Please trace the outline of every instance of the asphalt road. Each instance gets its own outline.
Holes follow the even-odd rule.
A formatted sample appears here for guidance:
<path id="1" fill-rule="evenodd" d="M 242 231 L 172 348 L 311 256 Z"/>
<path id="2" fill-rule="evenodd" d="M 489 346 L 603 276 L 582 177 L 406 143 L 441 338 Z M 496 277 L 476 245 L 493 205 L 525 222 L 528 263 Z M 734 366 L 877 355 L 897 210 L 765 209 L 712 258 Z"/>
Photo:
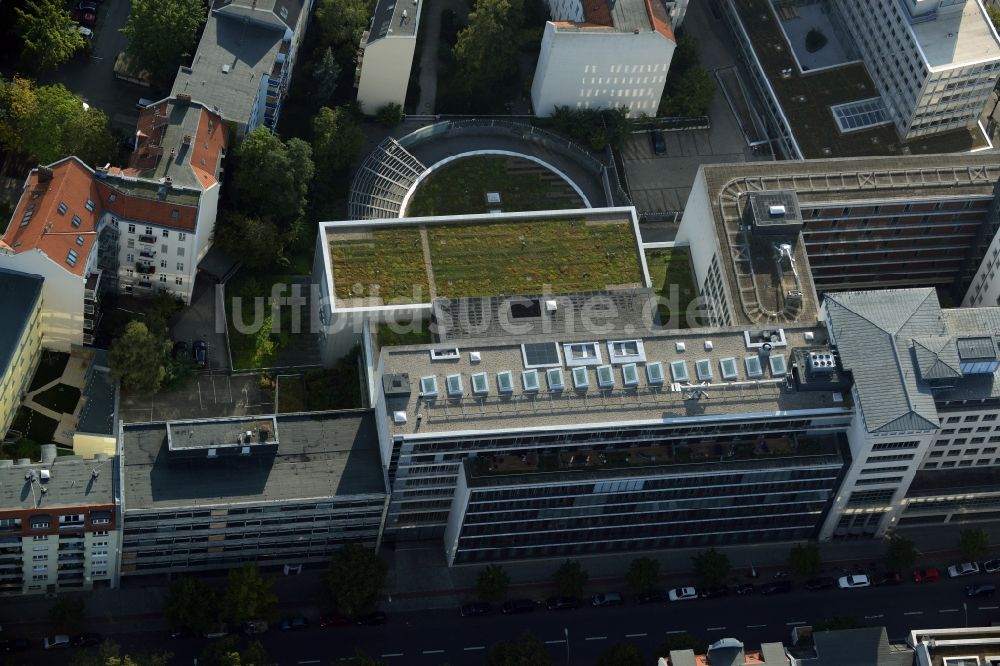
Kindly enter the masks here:
<path id="1" fill-rule="evenodd" d="M 273 660 L 282 666 L 329 664 L 360 649 L 395 666 L 480 665 L 490 644 L 529 632 L 548 643 L 556 665 L 566 660 L 568 634 L 570 659 L 575 666 L 594 663 L 601 652 L 619 641 L 633 642 L 651 658 L 657 645 L 670 634 L 685 632 L 713 641 L 725 637 L 736 637 L 753 650 L 762 642 L 790 640 L 792 626 L 812 623 L 835 616 L 860 617 L 866 624 L 886 626 L 890 638 L 902 640 L 911 628 L 934 628 L 985 625 L 1000 619 L 1000 599 L 966 599 L 963 587 L 981 577 L 941 581 L 918 585 L 907 581 L 898 586 L 845 590 L 806 591 L 798 589 L 784 595 L 738 597 L 645 605 L 630 603 L 615 608 L 585 608 L 569 611 L 539 610 L 522 615 L 461 618 L 456 610 L 393 614 L 389 608 L 389 624 L 379 627 L 345 627 L 322 629 L 314 625 L 293 633 L 273 630 L 259 637 Z M 190 664 L 208 642 L 200 639 L 170 640 L 160 633 L 132 633 L 112 637 L 128 650 L 170 649 L 177 664 Z M 34 651 L 16 664 L 66 664 L 66 655 Z"/>

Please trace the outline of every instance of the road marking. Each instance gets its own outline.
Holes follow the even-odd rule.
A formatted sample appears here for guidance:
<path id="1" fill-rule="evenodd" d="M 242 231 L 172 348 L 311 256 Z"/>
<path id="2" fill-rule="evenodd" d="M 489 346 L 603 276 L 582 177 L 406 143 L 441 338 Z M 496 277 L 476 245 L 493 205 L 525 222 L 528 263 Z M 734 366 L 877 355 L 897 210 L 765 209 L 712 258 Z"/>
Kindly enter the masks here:
<path id="1" fill-rule="evenodd" d="M 587 637 L 586 636 L 585 641 L 587 641 L 606 640 L 608 638 L 605 636 L 598 636 L 596 637 Z"/>
<path id="2" fill-rule="evenodd" d="M 757 624 L 755 625 L 747 625 L 747 628 L 760 628 L 768 626 L 765 624 Z"/>
<path id="3" fill-rule="evenodd" d="M 404 653 L 390 653 L 386 654 L 382 654 L 381 657 L 382 658 L 402 657 Z"/>
<path id="4" fill-rule="evenodd" d="M 320 660 L 316 659 L 317 660 L 301 660 L 297 662 L 297 663 L 301 665 L 310 664 L 315 664 L 320 663 Z"/>
<path id="5" fill-rule="evenodd" d="M 628 638 L 632 638 L 645 637 L 648 635 L 645 633 L 635 633 L 631 634 L 626 634 L 625 637 Z"/>
<path id="6" fill-rule="evenodd" d="M 875 619 L 879 619 L 884 617 L 884 615 L 881 614 L 879 615 L 864 616 L 866 620 Z"/>
<path id="7" fill-rule="evenodd" d="M 955 608 L 957 609 L 939 609 L 939 613 L 943 613 L 958 612 L 959 609 Z"/>
<path id="8" fill-rule="evenodd" d="M 688 633 L 684 630 L 674 630 L 670 631 L 666 631 L 665 633 L 669 635 L 672 634 L 683 634 Z"/>
<path id="9" fill-rule="evenodd" d="M 553 640 L 545 641 L 546 644 L 557 644 L 564 643 L 566 639 L 560 639 L 558 640 Z"/>
<path id="10" fill-rule="evenodd" d="M 433 650 L 425 650 L 424 649 L 423 654 L 439 654 L 444 652 L 444 650 L 442 649 L 435 649 Z"/>
<path id="11" fill-rule="evenodd" d="M 475 646 L 473 647 L 467 647 L 463 649 L 466 651 L 473 651 L 484 650 L 486 646 Z"/>
<path id="12" fill-rule="evenodd" d="M 793 622 L 788 622 L 787 621 L 786 626 L 791 626 L 802 625 L 806 624 L 806 621 L 795 621 Z"/>
<path id="13" fill-rule="evenodd" d="M 996 606 L 982 606 L 977 608 L 980 610 L 996 610 L 1000 607 Z"/>
<path id="14" fill-rule="evenodd" d="M 721 627 L 711 627 L 706 629 L 706 631 L 719 631 L 724 630 L 727 628 L 723 626 L 719 626 Z"/>
<path id="15" fill-rule="evenodd" d="M 923 611 L 912 611 L 910 612 L 905 612 L 904 615 L 905 616 L 923 615 Z"/>

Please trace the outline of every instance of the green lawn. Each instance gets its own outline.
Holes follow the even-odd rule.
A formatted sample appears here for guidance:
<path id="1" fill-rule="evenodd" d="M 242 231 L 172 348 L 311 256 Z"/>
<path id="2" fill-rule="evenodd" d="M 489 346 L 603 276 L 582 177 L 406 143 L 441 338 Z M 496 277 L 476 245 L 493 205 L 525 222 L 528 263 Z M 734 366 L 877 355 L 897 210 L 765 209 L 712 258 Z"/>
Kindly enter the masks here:
<path id="1" fill-rule="evenodd" d="M 559 176 L 538 164 L 522 158 L 478 156 L 457 160 L 430 174 L 420 185 L 410 202 L 406 212 L 407 217 L 488 213 L 492 207 L 507 212 L 580 208 L 584 207 L 583 201 L 571 186 Z M 501 205 L 487 205 L 486 192 L 498 192 L 501 198 Z"/>
<path id="2" fill-rule="evenodd" d="M 56 420 L 49 418 L 27 407 L 21 406 L 15 416 L 10 428 L 21 432 L 25 438 L 29 439 L 39 444 L 51 443 L 58 424 Z"/>
<path id="3" fill-rule="evenodd" d="M 51 382 L 60 378 L 68 362 L 69 354 L 49 351 L 44 351 L 41 357 L 33 379 L 31 383 L 29 391 L 34 391 Z"/>
<path id="4" fill-rule="evenodd" d="M 429 298 L 429 288 L 419 228 L 415 226 L 376 229 L 367 234 L 352 235 L 348 237 L 332 234 L 328 236 L 336 295 L 341 298 L 381 296 L 384 301 L 411 302 L 427 302 Z"/>
<path id="5" fill-rule="evenodd" d="M 292 376 L 279 376 L 277 379 L 278 390 L 277 391 L 277 413 L 290 413 L 306 411 L 307 407 L 306 396 L 306 390 L 302 375 L 294 375 Z"/>
<path id="6" fill-rule="evenodd" d="M 72 414 L 75 410 L 77 404 L 80 398 L 81 393 L 80 389 L 64 384 L 58 384 L 35 396 L 33 400 L 40 405 L 59 413 Z"/>
<path id="7" fill-rule="evenodd" d="M 686 248 L 681 247 L 669 249 L 646 250 L 646 259 L 653 289 L 661 299 L 657 309 L 661 325 L 667 328 L 689 328 L 697 325 L 697 321 L 692 321 L 693 313 L 689 317 L 688 310 L 691 303 L 698 295 L 690 259 L 690 251 Z"/>

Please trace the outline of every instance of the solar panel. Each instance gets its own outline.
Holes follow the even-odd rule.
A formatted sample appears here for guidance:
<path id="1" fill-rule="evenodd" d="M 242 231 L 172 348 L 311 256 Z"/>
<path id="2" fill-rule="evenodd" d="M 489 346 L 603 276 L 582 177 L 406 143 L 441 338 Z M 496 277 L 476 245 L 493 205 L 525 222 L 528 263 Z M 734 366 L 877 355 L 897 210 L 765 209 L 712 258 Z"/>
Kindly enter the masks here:
<path id="1" fill-rule="evenodd" d="M 744 358 L 748 377 L 754 378 L 762 376 L 763 372 L 759 357 L 755 356 L 749 356 Z"/>
<path id="2" fill-rule="evenodd" d="M 587 370 L 585 367 L 575 367 L 572 372 L 573 383 L 575 389 L 586 389 L 589 385 L 589 380 Z"/>
<path id="3" fill-rule="evenodd" d="M 546 371 L 547 379 L 550 391 L 560 391 L 564 389 L 564 382 L 563 373 L 561 368 L 552 368 Z"/>
<path id="4" fill-rule="evenodd" d="M 525 392 L 537 392 L 539 389 L 539 380 L 537 370 L 530 369 L 532 370 L 526 370 L 522 372 L 522 380 Z"/>
<path id="5" fill-rule="evenodd" d="M 531 343 L 522 345 L 524 361 L 526 367 L 537 366 L 552 366 L 561 364 L 561 360 L 557 343 L 553 342 L 546 342 L 544 343 Z"/>
<path id="6" fill-rule="evenodd" d="M 634 387 L 638 385 L 638 376 L 636 364 L 631 363 L 622 366 L 623 383 L 625 387 Z"/>
<path id="7" fill-rule="evenodd" d="M 614 387 L 614 376 L 612 366 L 607 365 L 597 367 L 597 374 L 598 386 L 603 389 L 609 389 Z"/>
<path id="8" fill-rule="evenodd" d="M 674 381 L 681 382 L 688 381 L 689 377 L 687 366 L 685 361 L 675 361 L 670 364 L 671 368 L 671 371 Z"/>
<path id="9" fill-rule="evenodd" d="M 732 357 L 720 359 L 720 368 L 723 379 L 732 380 L 737 379 L 738 375 L 736 360 Z"/>
<path id="10" fill-rule="evenodd" d="M 437 380 L 436 376 L 432 375 L 430 376 L 425 376 L 420 378 L 421 395 L 425 397 L 433 397 L 437 395 Z"/>
<path id="11" fill-rule="evenodd" d="M 697 378 L 701 381 L 707 381 L 712 379 L 712 371 L 710 359 L 701 359 L 695 362 Z"/>
<path id="12" fill-rule="evenodd" d="M 462 380 L 461 375 L 457 374 L 447 376 L 446 380 L 448 395 L 451 397 L 460 397 L 463 392 Z"/>
<path id="13" fill-rule="evenodd" d="M 658 385 L 663 384 L 664 379 L 662 363 L 658 362 L 653 362 L 646 365 L 646 371 L 649 384 L 654 385 Z"/>
<path id="14" fill-rule="evenodd" d="M 485 395 L 489 393 L 487 376 L 485 372 L 478 373 L 473 374 L 471 378 L 472 382 L 473 393 L 479 395 Z"/>
<path id="15" fill-rule="evenodd" d="M 510 371 L 501 371 L 497 376 L 498 391 L 501 393 L 512 393 L 513 391 L 512 376 Z"/>
<path id="16" fill-rule="evenodd" d="M 785 375 L 787 370 L 784 354 L 771 354 L 769 361 L 772 376 L 776 377 Z"/>

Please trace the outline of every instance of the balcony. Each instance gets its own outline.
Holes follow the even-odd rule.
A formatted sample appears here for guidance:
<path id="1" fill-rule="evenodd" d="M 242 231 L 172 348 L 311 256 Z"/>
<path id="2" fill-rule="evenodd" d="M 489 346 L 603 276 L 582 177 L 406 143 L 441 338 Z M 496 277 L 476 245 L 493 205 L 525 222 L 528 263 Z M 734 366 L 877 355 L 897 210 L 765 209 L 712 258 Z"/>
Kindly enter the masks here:
<path id="1" fill-rule="evenodd" d="M 72 539 L 72 536 L 60 537 L 60 542 L 57 550 L 61 553 L 68 551 L 79 551 L 83 552 L 85 545 L 82 539 L 78 541 L 67 543 L 65 539 Z"/>
<path id="2" fill-rule="evenodd" d="M 138 240 L 140 243 L 152 245 L 157 243 L 157 236 L 150 234 L 141 234 L 138 236 Z"/>
<path id="3" fill-rule="evenodd" d="M 134 286 L 143 289 L 151 289 L 154 287 L 150 281 L 137 281 Z"/>
<path id="4" fill-rule="evenodd" d="M 135 269 L 138 274 L 143 275 L 150 275 L 155 274 L 156 270 L 155 266 L 149 264 L 145 264 L 138 262 L 135 265 Z"/>
<path id="5" fill-rule="evenodd" d="M 146 259 L 155 259 L 157 252 L 152 249 L 141 249 L 139 253 L 139 257 Z"/>
<path id="6" fill-rule="evenodd" d="M 72 550 L 59 552 L 57 560 L 61 562 L 66 561 L 68 562 L 73 561 L 77 561 L 82 562 L 85 554 L 83 549 L 76 550 Z"/>
<path id="7" fill-rule="evenodd" d="M 95 272 L 89 273 L 86 281 L 84 294 L 85 300 L 96 301 L 100 286 L 102 271 L 98 270 Z"/>

